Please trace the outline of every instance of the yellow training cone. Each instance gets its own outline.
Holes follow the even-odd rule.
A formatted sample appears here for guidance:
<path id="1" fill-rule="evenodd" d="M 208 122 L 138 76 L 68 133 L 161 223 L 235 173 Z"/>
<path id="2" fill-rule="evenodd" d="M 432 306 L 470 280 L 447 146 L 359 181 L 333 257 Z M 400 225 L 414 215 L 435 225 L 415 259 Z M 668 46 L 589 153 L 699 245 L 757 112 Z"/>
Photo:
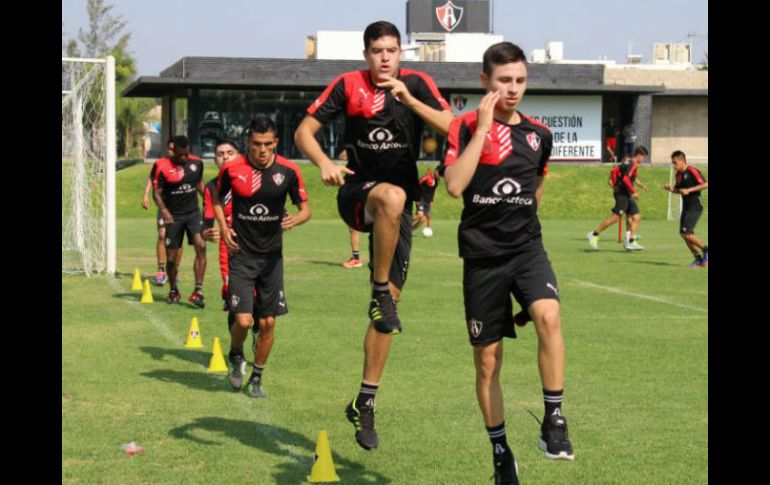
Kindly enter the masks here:
<path id="1" fill-rule="evenodd" d="M 140 271 L 139 268 L 136 268 L 133 277 L 131 288 L 132 291 L 142 291 L 143 289 Z"/>
<path id="2" fill-rule="evenodd" d="M 214 340 L 212 356 L 210 362 L 208 370 L 210 372 L 227 372 L 227 368 L 221 347 L 219 338 L 215 336 Z"/>
<path id="3" fill-rule="evenodd" d="M 340 477 L 336 474 L 327 433 L 325 430 L 321 430 L 318 436 L 314 462 L 308 480 L 312 483 L 321 483 L 340 482 Z"/>
<path id="4" fill-rule="evenodd" d="M 143 303 L 154 303 L 152 292 L 151 291 L 149 279 L 144 279 L 144 285 L 143 290 L 140 302 Z"/>
<path id="5" fill-rule="evenodd" d="M 197 317 L 193 317 L 191 323 L 185 347 L 190 348 L 202 348 L 203 346 Z"/>

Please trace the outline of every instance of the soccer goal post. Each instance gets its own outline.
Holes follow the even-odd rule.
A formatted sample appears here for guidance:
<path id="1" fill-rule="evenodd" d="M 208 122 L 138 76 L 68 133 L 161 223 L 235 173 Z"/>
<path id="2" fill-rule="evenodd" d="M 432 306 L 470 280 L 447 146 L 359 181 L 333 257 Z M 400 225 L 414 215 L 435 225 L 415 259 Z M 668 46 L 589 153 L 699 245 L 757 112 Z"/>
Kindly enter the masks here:
<path id="1" fill-rule="evenodd" d="M 115 181 L 116 159 L 115 96 L 115 57 L 108 56 L 104 59 L 62 58 L 62 273 L 81 273 L 89 276 L 100 273 L 114 274 L 116 270 L 116 188 Z"/>
<path id="2" fill-rule="evenodd" d="M 682 209 L 682 201 L 681 195 L 670 192 L 668 193 L 667 221 L 679 220 L 681 215 Z M 675 170 L 672 165 L 670 168 L 669 180 L 669 184 L 673 187 L 675 183 Z"/>

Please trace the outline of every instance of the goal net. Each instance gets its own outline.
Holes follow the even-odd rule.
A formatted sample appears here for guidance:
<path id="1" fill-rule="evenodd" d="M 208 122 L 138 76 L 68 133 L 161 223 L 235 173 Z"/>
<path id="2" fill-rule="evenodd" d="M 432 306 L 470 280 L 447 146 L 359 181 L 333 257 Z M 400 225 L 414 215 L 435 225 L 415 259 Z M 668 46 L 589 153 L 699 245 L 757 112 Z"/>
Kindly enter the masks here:
<path id="1" fill-rule="evenodd" d="M 109 56 L 106 60 L 62 58 L 62 272 L 90 275 L 104 272 L 115 273 L 115 182 L 114 59 Z"/>

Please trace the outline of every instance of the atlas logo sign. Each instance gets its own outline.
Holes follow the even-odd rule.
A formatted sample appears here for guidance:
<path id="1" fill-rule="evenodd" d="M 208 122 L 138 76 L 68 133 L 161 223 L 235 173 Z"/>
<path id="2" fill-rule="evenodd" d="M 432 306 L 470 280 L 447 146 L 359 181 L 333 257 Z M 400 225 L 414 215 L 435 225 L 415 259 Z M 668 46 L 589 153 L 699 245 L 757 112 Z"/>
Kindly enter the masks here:
<path id="1" fill-rule="evenodd" d="M 269 209 L 263 204 L 257 204 L 249 208 L 248 215 L 240 213 L 238 215 L 238 219 L 253 222 L 274 222 L 279 219 L 279 215 L 270 215 Z"/>
<path id="2" fill-rule="evenodd" d="M 395 137 L 391 131 L 383 127 L 377 127 L 368 134 L 368 143 L 357 139 L 357 145 L 362 148 L 379 151 L 396 149 L 407 148 L 408 144 L 393 141 Z"/>
<path id="3" fill-rule="evenodd" d="M 521 184 L 512 178 L 507 177 L 498 181 L 492 188 L 492 192 L 495 196 L 483 196 L 475 193 L 471 202 L 481 205 L 496 205 L 502 202 L 515 205 L 529 206 L 533 204 L 533 198 L 529 197 L 520 197 L 521 190 Z"/>
<path id="4" fill-rule="evenodd" d="M 464 9 L 453 4 L 451 0 L 442 6 L 435 9 L 436 15 L 439 23 L 446 31 L 450 32 L 458 26 L 462 18 Z"/>

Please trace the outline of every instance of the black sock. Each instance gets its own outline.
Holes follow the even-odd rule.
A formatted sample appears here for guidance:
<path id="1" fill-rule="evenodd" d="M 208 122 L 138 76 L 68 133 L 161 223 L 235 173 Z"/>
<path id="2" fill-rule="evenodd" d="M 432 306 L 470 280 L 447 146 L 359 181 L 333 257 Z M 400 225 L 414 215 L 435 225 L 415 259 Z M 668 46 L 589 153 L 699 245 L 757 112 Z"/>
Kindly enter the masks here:
<path id="1" fill-rule="evenodd" d="M 486 427 L 487 432 L 493 448 L 493 455 L 495 462 L 499 461 L 501 457 L 511 454 L 510 448 L 508 447 L 505 430 L 505 423 L 504 421 L 499 425 L 491 427 Z"/>
<path id="2" fill-rule="evenodd" d="M 165 273 L 165 268 L 166 264 L 165 262 L 161 263 L 159 261 L 158 266 L 158 271 L 161 272 Z"/>
<path id="3" fill-rule="evenodd" d="M 388 281 L 382 283 L 375 281 L 373 283 L 372 296 L 374 297 L 380 294 L 387 293 L 389 293 Z"/>
<path id="4" fill-rule="evenodd" d="M 560 416 L 561 414 L 561 407 L 563 399 L 563 390 L 554 391 L 550 391 L 543 389 L 543 393 L 545 410 L 545 415 L 547 416 L 553 414 L 557 409 Z"/>
<path id="5" fill-rule="evenodd" d="M 376 393 L 378 389 L 378 385 L 374 385 L 368 384 L 362 382 L 360 390 L 358 395 L 355 401 L 355 405 L 359 410 L 362 405 L 366 404 L 367 406 L 374 407 L 374 402 Z M 371 402 L 369 403 L 369 399 Z"/>
<path id="6" fill-rule="evenodd" d="M 593 236 L 599 236 L 599 232 L 595 230 L 594 232 L 593 230 Z"/>
<path id="7" fill-rule="evenodd" d="M 358 251 L 352 251 L 352 258 L 357 260 L 360 259 L 360 252 Z"/>
<path id="8" fill-rule="evenodd" d="M 243 349 L 241 348 L 235 349 L 237 348 L 231 347 L 229 354 L 230 359 L 231 359 L 236 355 L 240 355 L 242 358 L 243 356 Z"/>
<path id="9" fill-rule="evenodd" d="M 264 370 L 265 366 L 260 367 L 255 364 L 253 364 L 253 370 L 249 380 L 251 380 L 255 378 L 255 377 L 261 380 L 262 374 Z"/>
<path id="10" fill-rule="evenodd" d="M 202 283 L 197 283 L 196 281 L 195 286 L 195 291 L 203 292 L 202 291 Z"/>

